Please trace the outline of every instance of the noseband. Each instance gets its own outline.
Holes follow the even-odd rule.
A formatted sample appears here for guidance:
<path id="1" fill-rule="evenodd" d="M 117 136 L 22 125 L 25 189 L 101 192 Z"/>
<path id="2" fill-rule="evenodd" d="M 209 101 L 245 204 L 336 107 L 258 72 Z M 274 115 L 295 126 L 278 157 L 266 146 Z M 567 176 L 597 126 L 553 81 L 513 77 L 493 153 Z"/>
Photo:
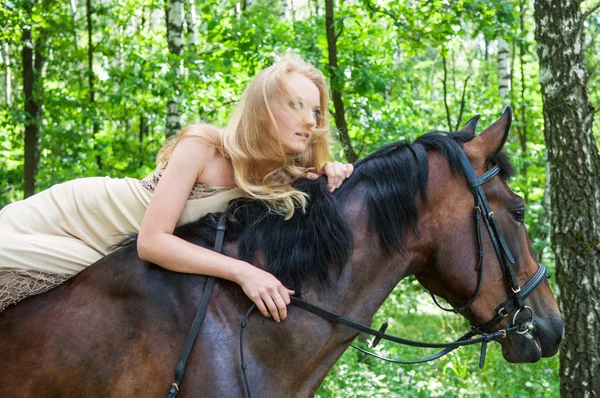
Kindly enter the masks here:
<path id="1" fill-rule="evenodd" d="M 538 269 L 531 279 L 520 288 L 514 267 L 515 261 L 502 234 L 498 221 L 486 198 L 481 186 L 499 174 L 501 168 L 496 164 L 478 178 L 464 151 L 459 147 L 459 155 L 460 163 L 474 197 L 474 213 L 479 253 L 477 286 L 474 295 L 462 306 L 454 308 L 443 308 L 432 293 L 432 297 L 436 305 L 443 310 L 458 313 L 469 308 L 479 294 L 483 278 L 484 250 L 482 236 L 481 220 L 483 219 L 500 265 L 506 285 L 509 298 L 495 308 L 495 317 L 483 324 L 471 324 L 471 330 L 452 343 L 430 343 L 414 341 L 386 334 L 387 321 L 377 330 L 321 308 L 296 297 L 291 297 L 291 304 L 332 322 L 374 336 L 372 347 L 377 346 L 381 339 L 404 345 L 427 348 L 443 348 L 439 352 L 428 357 L 417 360 L 409 361 L 386 358 L 373 353 L 351 344 L 352 347 L 368 355 L 390 362 L 402 364 L 415 364 L 435 360 L 449 353 L 459 347 L 481 343 L 480 368 L 484 366 L 488 342 L 501 339 L 513 333 L 524 334 L 533 330 L 534 311 L 524 304 L 524 300 L 547 278 L 547 270 L 542 264 L 538 264 Z M 170 388 L 169 397 L 176 397 L 185 369 L 185 364 L 204 317 L 215 278 L 209 278 L 197 313 L 182 350 L 181 357 L 175 372 L 175 381 Z M 246 394 L 250 398 L 250 390 L 246 373 L 247 368 L 244 357 L 244 344 L 243 333 L 248 323 L 248 318 L 255 308 L 253 303 L 242 319 L 240 333 L 240 349 L 241 365 Z M 215 243 L 215 251 L 220 252 L 222 247 L 225 229 L 225 218 L 223 213 L 220 218 Z M 512 325 L 495 332 L 489 331 L 514 312 Z M 529 312 L 530 319 L 521 325 L 517 325 L 517 316 L 523 312 Z"/>

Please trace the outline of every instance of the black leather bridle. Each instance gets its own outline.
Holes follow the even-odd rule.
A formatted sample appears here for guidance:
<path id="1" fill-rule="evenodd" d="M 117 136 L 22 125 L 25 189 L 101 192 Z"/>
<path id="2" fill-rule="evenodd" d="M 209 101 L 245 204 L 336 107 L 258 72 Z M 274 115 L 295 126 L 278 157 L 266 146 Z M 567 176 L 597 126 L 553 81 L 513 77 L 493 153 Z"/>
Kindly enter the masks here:
<path id="1" fill-rule="evenodd" d="M 441 310 L 458 313 L 469 308 L 478 296 L 482 282 L 484 253 L 481 232 L 481 219 L 483 219 L 489 234 L 505 280 L 509 298 L 495 308 L 496 317 L 481 325 L 472 325 L 473 328 L 483 333 L 488 331 L 499 323 L 508 315 L 517 309 L 513 319 L 522 311 L 528 311 L 531 317 L 530 321 L 524 325 L 532 325 L 534 314 L 531 308 L 524 305 L 524 301 L 539 285 L 547 276 L 546 268 L 542 264 L 538 264 L 538 269 L 531 279 L 521 289 L 519 285 L 514 267 L 515 261 L 502 234 L 498 221 L 486 198 L 482 185 L 496 176 L 500 171 L 500 167 L 496 164 L 478 178 L 464 151 L 460 149 L 459 154 L 460 163 L 474 197 L 474 212 L 476 227 L 479 252 L 479 261 L 477 267 L 479 274 L 476 290 L 473 296 L 462 306 L 455 308 L 443 308 L 431 293 L 433 300 Z M 521 329 L 519 333 L 525 333 L 529 330 Z"/>
<path id="2" fill-rule="evenodd" d="M 428 348 L 443 348 L 439 352 L 428 357 L 417 360 L 409 361 L 386 358 L 353 345 L 352 347 L 364 353 L 389 362 L 404 364 L 414 364 L 426 362 L 442 357 L 459 347 L 481 343 L 480 368 L 484 366 L 488 342 L 500 339 L 514 333 L 524 334 L 533 331 L 533 310 L 524 304 L 524 300 L 547 278 L 547 269 L 540 263 L 537 272 L 520 288 L 514 267 L 515 261 L 507 245 L 495 216 L 482 189 L 482 185 L 496 176 L 500 171 L 500 167 L 496 164 L 478 178 L 464 151 L 460 148 L 459 152 L 460 163 L 474 197 L 474 213 L 479 253 L 479 260 L 476 268 L 479 274 L 475 293 L 465 304 L 455 308 L 445 308 L 439 305 L 432 293 L 433 301 L 443 310 L 457 313 L 469 308 L 479 294 L 483 278 L 483 265 L 484 253 L 481 224 L 482 218 L 487 229 L 502 271 L 506 284 L 509 298 L 495 308 L 495 317 L 483 324 L 471 324 L 471 330 L 452 343 L 430 343 L 414 341 L 386 334 L 387 322 L 377 330 L 321 308 L 296 297 L 291 297 L 291 304 L 327 320 L 373 336 L 372 348 L 377 346 L 381 339 L 405 345 Z M 169 398 L 175 397 L 185 369 L 185 363 L 204 317 L 214 281 L 209 278 L 199 309 L 186 340 L 181 358 L 175 372 L 175 380 L 169 392 Z M 248 318 L 255 308 L 253 303 L 242 319 L 240 333 L 240 349 L 241 365 L 246 391 L 246 395 L 250 398 L 250 391 L 246 372 L 247 368 L 244 357 L 244 344 L 243 333 L 248 324 Z M 222 214 L 219 224 L 215 246 L 215 251 L 221 251 L 226 221 Z M 495 332 L 489 331 L 514 311 L 512 325 Z M 530 312 L 530 320 L 521 324 L 517 324 L 517 315 L 524 311 Z"/>

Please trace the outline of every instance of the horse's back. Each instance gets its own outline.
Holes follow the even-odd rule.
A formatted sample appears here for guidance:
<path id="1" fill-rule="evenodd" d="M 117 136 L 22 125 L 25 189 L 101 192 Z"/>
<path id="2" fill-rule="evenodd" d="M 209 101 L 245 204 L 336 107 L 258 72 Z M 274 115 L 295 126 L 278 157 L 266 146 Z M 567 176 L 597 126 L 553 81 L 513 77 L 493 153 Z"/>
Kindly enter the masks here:
<path id="1" fill-rule="evenodd" d="M 106 257 L 64 284 L 44 294 L 28 298 L 0 314 L 0 364 L 4 365 L 0 377 L 0 396 L 82 396 L 95 397 L 164 396 L 173 381 L 173 371 L 202 294 L 205 278 L 197 275 L 176 274 L 155 266 L 149 266 L 128 254 L 126 249 Z M 217 281 L 207 316 L 191 355 L 181 393 L 192 386 L 187 396 L 238 396 L 243 392 L 230 383 L 222 383 L 231 372 L 231 380 L 239 380 L 236 369 L 238 336 L 230 325 L 239 325 L 237 311 L 223 308 L 232 304 L 231 292 L 236 292 L 228 282 Z M 127 273 L 127 283 L 120 283 L 120 272 Z"/>

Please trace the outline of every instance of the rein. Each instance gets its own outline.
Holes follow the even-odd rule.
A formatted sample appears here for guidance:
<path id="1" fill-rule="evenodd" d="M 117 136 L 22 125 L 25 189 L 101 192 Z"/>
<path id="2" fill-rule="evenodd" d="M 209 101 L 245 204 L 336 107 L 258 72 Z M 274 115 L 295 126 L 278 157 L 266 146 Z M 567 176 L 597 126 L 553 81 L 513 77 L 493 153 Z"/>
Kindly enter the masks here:
<path id="1" fill-rule="evenodd" d="M 409 346 L 425 348 L 443 348 L 437 353 L 419 360 L 400 360 L 383 357 L 351 344 L 351 347 L 363 353 L 388 362 L 402 364 L 417 364 L 431 361 L 442 357 L 460 347 L 481 343 L 479 368 L 483 368 L 485 362 L 487 345 L 488 342 L 498 340 L 514 333 L 521 333 L 524 329 L 529 330 L 529 322 L 523 325 L 516 325 L 516 313 L 513 319 L 513 325 L 495 332 L 486 333 L 474 325 L 471 330 L 453 342 L 445 343 L 433 343 L 410 340 L 384 333 L 388 325 L 385 321 L 379 330 L 375 329 L 307 302 L 292 295 L 290 298 L 293 305 L 327 320 L 369 335 L 374 337 L 371 347 L 376 347 L 381 340 Z M 253 303 L 241 321 L 240 338 L 240 346 L 241 366 L 246 389 L 247 398 L 251 397 L 246 371 L 247 367 L 244 358 L 244 351 L 243 332 L 247 325 L 248 319 L 255 307 Z M 538 270 L 534 275 L 523 287 L 521 291 L 523 300 L 529 296 L 546 277 L 547 273 L 546 268 L 540 263 Z"/>

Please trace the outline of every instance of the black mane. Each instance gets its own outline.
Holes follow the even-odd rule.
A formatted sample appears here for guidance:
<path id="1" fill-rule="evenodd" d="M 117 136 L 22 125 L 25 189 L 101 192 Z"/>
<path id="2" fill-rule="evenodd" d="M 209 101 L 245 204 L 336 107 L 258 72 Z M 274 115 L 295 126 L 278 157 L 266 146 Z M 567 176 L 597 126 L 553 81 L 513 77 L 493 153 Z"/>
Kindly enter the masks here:
<path id="1" fill-rule="evenodd" d="M 304 280 L 311 279 L 324 286 L 331 286 L 331 278 L 330 271 L 339 272 L 348 260 L 353 250 L 353 236 L 349 226 L 344 220 L 341 209 L 333 195 L 328 192 L 325 177 L 316 181 L 300 180 L 295 184 L 296 188 L 308 194 L 310 198 L 305 213 L 297 209 L 289 220 L 284 220 L 283 216 L 271 213 L 262 201 L 245 198 L 239 198 L 231 201 L 226 211 L 227 225 L 225 241 L 238 241 L 238 259 L 252 263 L 256 256 L 262 256 L 267 270 L 274 275 L 286 286 L 300 294 Z M 218 220 L 221 213 L 213 213 L 205 216 L 196 222 L 179 227 L 175 231 L 175 235 L 187 240 L 200 238 L 212 247 L 215 239 Z"/>
<path id="2" fill-rule="evenodd" d="M 324 176 L 316 181 L 300 180 L 295 183 L 296 188 L 308 194 L 310 199 L 305 212 L 297 210 L 291 219 L 285 221 L 282 216 L 270 213 L 262 202 L 246 198 L 232 200 L 226 212 L 227 221 L 226 242 L 238 241 L 238 256 L 242 261 L 253 262 L 259 255 L 263 260 L 267 270 L 276 276 L 286 286 L 300 293 L 303 282 L 308 279 L 330 287 L 332 272 L 340 272 L 352 253 L 353 236 L 350 228 L 344 220 L 340 203 L 346 199 L 358 184 L 367 184 L 366 197 L 369 214 L 369 228 L 379 236 L 383 249 L 389 254 L 402 250 L 407 231 L 411 231 L 417 237 L 417 196 L 427 202 L 426 191 L 428 180 L 427 151 L 437 150 L 447 159 L 453 172 L 460 171 L 459 155 L 460 147 L 454 144 L 470 141 L 475 136 L 463 133 L 444 134 L 433 132 L 421 136 L 413 143 L 402 141 L 387 145 L 354 164 L 355 172 L 334 194 L 328 192 Z M 220 214 L 211 213 L 195 222 L 177 228 L 173 234 L 187 240 L 202 241 L 208 248 L 213 246 Z M 501 166 L 501 177 L 505 179 L 510 177 L 512 170 L 505 154 L 500 152 L 490 161 Z M 132 236 L 117 246 L 126 246 L 135 242 L 136 237 Z"/>
<path id="3" fill-rule="evenodd" d="M 355 169 L 352 177 L 342 185 L 336 193 L 337 199 L 344 200 L 358 184 L 367 184 L 367 205 L 369 213 L 369 229 L 378 234 L 383 248 L 389 254 L 402 250 L 407 231 L 411 230 L 414 235 L 418 237 L 417 224 L 418 215 L 417 204 L 417 196 L 427 203 L 428 166 L 427 151 L 437 150 L 446 158 L 452 171 L 462 172 L 458 156 L 463 144 L 473 139 L 474 135 L 460 132 L 454 133 L 431 132 L 418 137 L 413 143 L 401 141 L 384 146 L 353 165 Z M 507 157 L 502 151 L 488 161 L 501 166 L 500 177 L 506 180 L 512 175 L 512 169 Z"/>

